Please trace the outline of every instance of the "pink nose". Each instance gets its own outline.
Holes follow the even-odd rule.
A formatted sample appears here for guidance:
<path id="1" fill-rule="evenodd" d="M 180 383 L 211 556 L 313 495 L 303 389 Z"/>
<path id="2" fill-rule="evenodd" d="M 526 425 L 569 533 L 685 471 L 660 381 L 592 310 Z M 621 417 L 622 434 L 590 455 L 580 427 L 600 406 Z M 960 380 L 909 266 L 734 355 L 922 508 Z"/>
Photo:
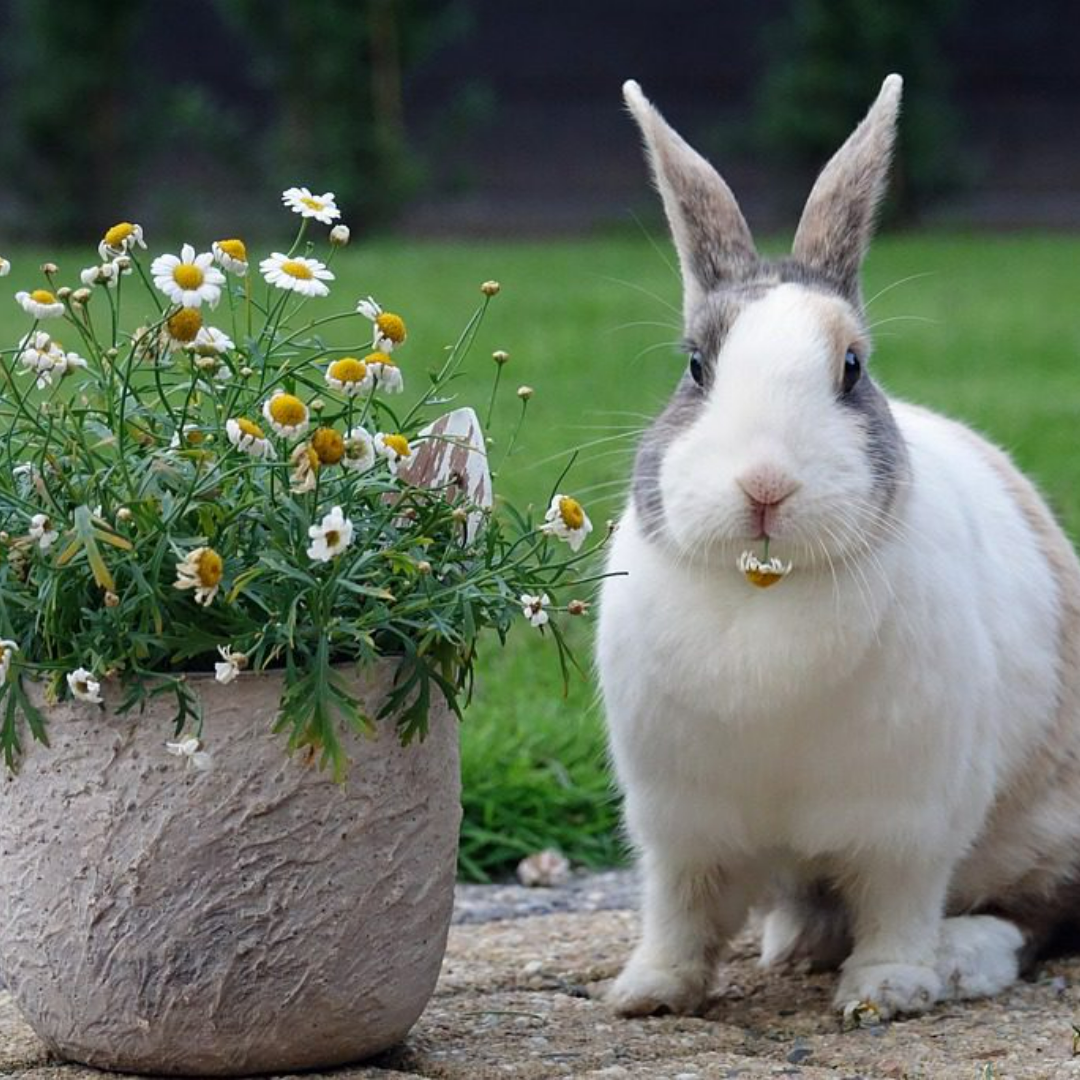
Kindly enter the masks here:
<path id="1" fill-rule="evenodd" d="M 774 467 L 758 467 L 739 476 L 736 481 L 752 503 L 764 507 L 776 506 L 785 500 L 797 490 L 800 485 L 798 481 L 782 470 Z"/>

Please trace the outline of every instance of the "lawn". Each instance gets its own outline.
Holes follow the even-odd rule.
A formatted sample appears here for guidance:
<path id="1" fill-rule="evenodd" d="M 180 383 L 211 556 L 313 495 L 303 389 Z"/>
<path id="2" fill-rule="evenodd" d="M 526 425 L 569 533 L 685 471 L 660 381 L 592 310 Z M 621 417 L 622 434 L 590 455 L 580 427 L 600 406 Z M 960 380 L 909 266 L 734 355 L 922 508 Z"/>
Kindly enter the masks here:
<path id="1" fill-rule="evenodd" d="M 572 449 L 579 453 L 563 489 L 581 497 L 599 531 L 619 510 L 636 430 L 661 406 L 684 363 L 677 351 L 679 288 L 665 241 L 631 235 L 545 243 L 429 243 L 390 241 L 350 246 L 336 261 L 336 296 L 373 295 L 409 320 L 410 340 L 399 356 L 407 378 L 434 366 L 479 299 L 478 283 L 493 277 L 503 283 L 476 344 L 469 375 L 460 384 L 462 398 L 486 404 L 494 371 L 492 349 L 510 352 L 491 428 L 498 492 L 517 503 L 543 507 Z M 1080 238 L 1041 236 L 986 237 L 910 235 L 880 238 L 866 267 L 865 287 L 877 341 L 872 368 L 891 392 L 964 418 L 1005 446 L 1043 487 L 1074 536 L 1080 528 L 1080 466 L 1075 450 L 1080 407 Z M 616 805 L 605 769 L 601 715 L 590 679 L 576 677 L 565 696 L 551 644 L 524 624 L 505 652 L 493 640 L 481 663 L 475 698 L 462 731 L 465 820 L 461 867 L 468 876 L 505 873 L 521 855 L 556 844 L 578 861 L 599 866 L 620 858 Z M 8 291 L 37 287 L 39 253 L 2 251 L 14 264 Z M 520 407 L 513 390 L 522 383 L 535 387 L 523 433 L 508 461 L 502 456 Z M 27 322 L 14 301 L 0 305 L 0 341 L 13 345 Z M 65 252 L 55 257 L 72 283 L 90 255 Z M 572 627 L 583 667 L 589 664 L 588 619 Z"/>

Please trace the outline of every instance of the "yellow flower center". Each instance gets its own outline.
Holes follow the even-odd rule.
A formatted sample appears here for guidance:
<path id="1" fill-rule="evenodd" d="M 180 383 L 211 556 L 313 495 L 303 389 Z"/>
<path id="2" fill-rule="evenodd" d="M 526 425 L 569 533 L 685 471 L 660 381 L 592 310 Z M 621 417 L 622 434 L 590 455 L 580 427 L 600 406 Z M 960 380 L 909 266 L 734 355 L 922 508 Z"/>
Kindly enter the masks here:
<path id="1" fill-rule="evenodd" d="M 402 434 L 388 434 L 383 437 L 384 444 L 394 450 L 399 457 L 407 457 L 411 455 L 411 449 L 407 440 Z"/>
<path id="2" fill-rule="evenodd" d="M 381 335 L 396 344 L 400 344 L 406 339 L 406 330 L 404 320 L 399 316 L 393 313 L 383 312 L 377 316 L 375 323 Z"/>
<path id="3" fill-rule="evenodd" d="M 203 271 L 194 264 L 181 264 L 175 267 L 173 274 L 174 280 L 183 290 L 192 290 L 197 289 L 203 284 L 204 278 Z"/>
<path id="4" fill-rule="evenodd" d="M 223 575 L 223 560 L 217 552 L 210 548 L 205 548 L 197 559 L 197 573 L 201 586 L 209 588 L 219 584 Z"/>
<path id="5" fill-rule="evenodd" d="M 244 435 L 251 436 L 257 439 L 262 439 L 264 435 L 263 431 L 258 425 L 246 418 L 239 418 L 237 421 L 237 426 Z"/>
<path id="6" fill-rule="evenodd" d="M 192 430 L 184 433 L 184 440 L 190 445 L 197 446 L 203 443 L 205 437 L 203 432 L 196 430 Z"/>
<path id="7" fill-rule="evenodd" d="M 303 262 L 296 260 L 286 260 L 281 263 L 280 268 L 282 272 L 294 278 L 301 280 L 311 280 L 314 276 L 312 270 Z"/>
<path id="8" fill-rule="evenodd" d="M 234 238 L 218 241 L 217 245 L 221 250 L 234 259 L 245 262 L 247 261 L 247 254 L 246 247 L 243 241 L 239 239 Z"/>
<path id="9" fill-rule="evenodd" d="M 377 351 L 369 354 L 364 358 L 364 363 L 370 365 L 381 364 L 394 366 L 394 362 L 388 353 Z"/>
<path id="10" fill-rule="evenodd" d="M 329 372 L 330 377 L 343 383 L 361 382 L 367 377 L 367 367 L 365 363 L 354 357 L 344 357 L 330 364 Z"/>
<path id="11" fill-rule="evenodd" d="M 322 464 L 330 465 L 338 463 L 345 454 L 345 446 L 343 436 L 332 428 L 318 428 L 311 438 L 311 447 Z"/>
<path id="12" fill-rule="evenodd" d="M 194 340 L 204 324 L 199 309 L 185 308 L 170 316 L 167 322 L 168 332 L 173 339 L 185 344 Z"/>
<path id="13" fill-rule="evenodd" d="M 748 569 L 745 573 L 747 580 L 754 585 L 760 588 L 766 588 L 781 580 L 784 575 L 777 572 L 765 569 Z"/>
<path id="14" fill-rule="evenodd" d="M 41 304 L 53 304 L 57 302 L 54 294 L 48 290 L 42 289 L 37 289 L 30 293 L 30 298 L 34 301 Z"/>
<path id="15" fill-rule="evenodd" d="M 133 235 L 134 231 L 134 224 L 127 222 L 121 222 L 108 229 L 104 235 L 104 242 L 108 247 L 115 248 L 120 248 L 127 239 Z"/>
<path id="16" fill-rule="evenodd" d="M 307 418 L 307 408 L 300 399 L 288 393 L 281 393 L 272 398 L 269 405 L 269 413 L 280 426 L 289 427 L 303 423 Z"/>
<path id="17" fill-rule="evenodd" d="M 333 547 L 339 544 L 340 540 L 340 532 L 336 530 L 328 530 L 323 536 L 328 547 Z"/>
<path id="18" fill-rule="evenodd" d="M 566 527 L 572 530 L 583 528 L 585 517 L 584 512 L 580 504 L 572 498 L 563 496 L 559 501 L 559 514 Z"/>
<path id="19" fill-rule="evenodd" d="M 325 204 L 321 201 L 312 197 L 301 197 L 299 201 L 308 208 L 316 212 L 320 212 L 325 208 Z"/>

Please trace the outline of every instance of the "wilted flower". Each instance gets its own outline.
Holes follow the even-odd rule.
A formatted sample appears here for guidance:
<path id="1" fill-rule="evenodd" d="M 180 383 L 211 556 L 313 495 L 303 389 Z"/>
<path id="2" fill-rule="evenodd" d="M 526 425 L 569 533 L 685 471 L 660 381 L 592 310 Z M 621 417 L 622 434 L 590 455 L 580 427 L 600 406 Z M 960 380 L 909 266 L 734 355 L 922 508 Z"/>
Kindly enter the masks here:
<path id="1" fill-rule="evenodd" d="M 23 291 L 16 293 L 16 300 L 28 314 L 39 320 L 61 317 L 64 313 L 64 305 L 58 299 L 54 293 L 45 289 L 36 289 L 31 292 Z"/>
<path id="2" fill-rule="evenodd" d="M 97 704 L 102 703 L 100 682 L 94 678 L 93 674 L 82 666 L 67 674 L 66 680 L 73 696 L 77 699 Z"/>
<path id="3" fill-rule="evenodd" d="M 256 457 L 270 457 L 274 456 L 273 446 L 265 436 L 263 430 L 255 423 L 245 418 L 230 418 L 226 423 L 226 433 L 230 443 L 239 450 L 250 454 Z"/>
<path id="4" fill-rule="evenodd" d="M 212 253 L 218 264 L 225 270 L 238 276 L 245 276 L 248 271 L 248 258 L 246 246 L 242 240 L 234 238 L 215 241 L 212 245 Z"/>
<path id="5" fill-rule="evenodd" d="M 293 451 L 290 457 L 290 462 L 293 468 L 291 476 L 290 488 L 294 493 L 301 494 L 314 490 L 316 486 L 320 462 L 318 454 L 309 444 L 300 443 Z"/>
<path id="6" fill-rule="evenodd" d="M 53 528 L 51 520 L 47 515 L 39 513 L 32 516 L 28 535 L 31 540 L 36 542 L 42 552 L 46 552 L 59 537 L 58 532 Z"/>
<path id="7" fill-rule="evenodd" d="M 270 257 L 260 261 L 260 270 L 265 280 L 278 288 L 299 293 L 309 297 L 326 297 L 329 293 L 329 287 L 323 282 L 334 279 L 334 274 L 319 260 L 298 256 L 291 257 L 276 251 Z"/>
<path id="8" fill-rule="evenodd" d="M 217 682 L 224 684 L 231 683 L 247 665 L 247 658 L 245 654 L 233 651 L 229 646 L 218 646 L 218 651 L 223 660 L 215 663 L 215 678 Z"/>
<path id="9" fill-rule="evenodd" d="M 350 520 L 344 517 L 340 506 L 335 506 L 322 520 L 320 524 L 310 526 L 308 532 L 312 542 L 307 551 L 308 557 L 317 562 L 327 562 L 347 548 L 352 541 L 353 526 Z"/>
<path id="10" fill-rule="evenodd" d="M 372 346 L 377 352 L 384 353 L 392 352 L 394 348 L 404 343 L 407 333 L 404 321 L 399 315 L 384 311 L 373 297 L 369 296 L 357 303 L 357 311 L 373 322 L 373 335 Z"/>
<path id="11" fill-rule="evenodd" d="M 335 219 L 341 216 L 336 204 L 334 192 L 327 192 L 319 196 L 314 196 L 307 187 L 292 187 L 283 192 L 282 201 L 288 207 L 305 218 L 312 218 L 328 226 Z"/>
<path id="12" fill-rule="evenodd" d="M 124 255 L 137 245 L 145 249 L 146 245 L 143 238 L 143 231 L 140 225 L 127 222 L 120 222 L 106 231 L 98 248 L 99 254 L 102 260 L 108 260 L 114 257 Z"/>
<path id="13" fill-rule="evenodd" d="M 344 467 L 359 472 L 367 471 L 374 465 L 376 458 L 374 441 L 371 435 L 362 427 L 353 428 L 346 436 L 344 440 L 344 456 L 341 462 Z"/>
<path id="14" fill-rule="evenodd" d="M 218 591 L 223 575 L 223 560 L 215 550 L 209 547 L 200 547 L 192 550 L 184 559 L 177 563 L 177 578 L 174 584 L 174 588 L 183 590 L 194 589 L 194 600 L 200 605 L 207 606 L 212 602 Z"/>
<path id="15" fill-rule="evenodd" d="M 195 768 L 201 771 L 206 771 L 212 767 L 212 759 L 210 754 L 203 749 L 203 745 L 200 739 L 194 736 L 181 736 L 178 740 L 165 742 L 165 747 L 168 753 L 183 758 Z"/>
<path id="16" fill-rule="evenodd" d="M 568 496 L 556 494 L 553 498 L 545 517 L 544 523 L 540 531 L 566 541 L 574 553 L 578 551 L 593 527 L 581 504 L 576 500 Z"/>

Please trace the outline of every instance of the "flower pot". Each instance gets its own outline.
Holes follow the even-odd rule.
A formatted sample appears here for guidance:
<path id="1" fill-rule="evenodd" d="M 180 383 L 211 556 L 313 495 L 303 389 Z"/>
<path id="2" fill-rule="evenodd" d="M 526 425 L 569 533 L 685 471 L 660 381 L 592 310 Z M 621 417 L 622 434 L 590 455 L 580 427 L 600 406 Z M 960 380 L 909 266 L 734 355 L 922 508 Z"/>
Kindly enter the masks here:
<path id="1" fill-rule="evenodd" d="M 228 686 L 194 675 L 204 708 L 206 741 L 214 766 L 206 772 L 166 752 L 171 708 L 161 699 L 142 714 L 117 715 L 115 691 L 106 687 L 106 708 L 68 702 L 47 708 L 51 746 L 31 745 L 19 775 L 0 784 L 0 971 L 22 1013 L 49 1049 L 64 1058 L 108 1069 L 183 1075 L 230 1075 L 327 1067 L 360 1060 L 398 1042 L 418 1018 L 435 987 L 451 915 L 461 806 L 456 723 L 442 699 L 434 699 L 426 741 L 401 748 L 389 722 L 371 739 L 342 734 L 353 764 L 343 785 L 299 754 L 287 756 L 284 736 L 269 733 L 283 686 L 280 673 L 245 674 Z M 359 687 L 373 715 L 394 671 L 386 662 Z"/>

